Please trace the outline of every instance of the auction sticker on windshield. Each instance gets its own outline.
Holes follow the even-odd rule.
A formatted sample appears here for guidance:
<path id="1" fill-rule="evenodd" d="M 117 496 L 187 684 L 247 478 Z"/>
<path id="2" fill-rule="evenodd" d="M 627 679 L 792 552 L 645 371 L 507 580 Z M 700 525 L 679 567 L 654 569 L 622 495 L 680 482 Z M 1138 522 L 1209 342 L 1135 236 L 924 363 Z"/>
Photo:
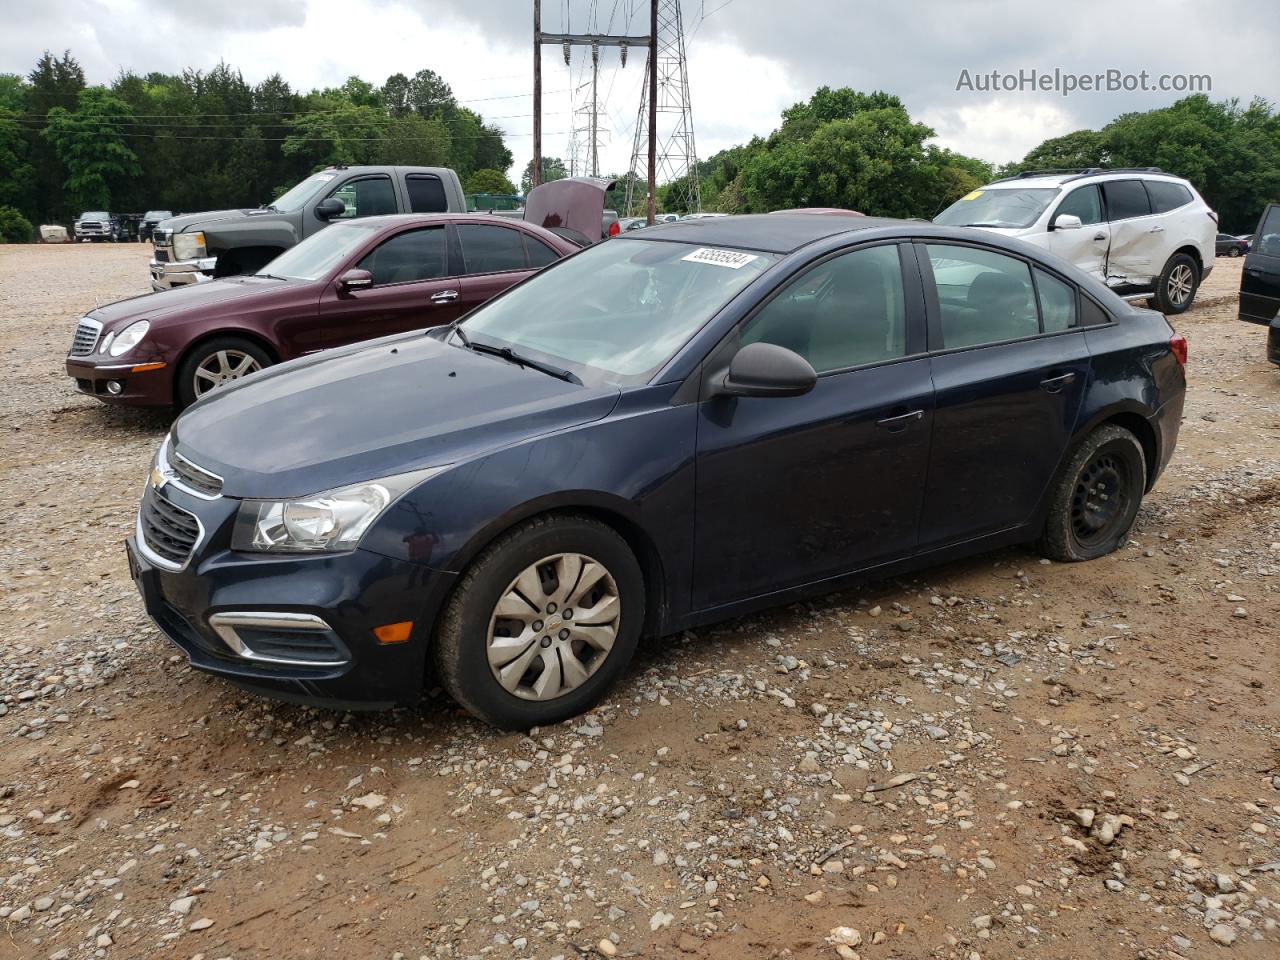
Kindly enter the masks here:
<path id="1" fill-rule="evenodd" d="M 709 248 L 700 248 L 680 259 L 685 261 L 710 264 L 734 269 L 738 269 L 759 258 L 755 255 L 738 251 Z"/>

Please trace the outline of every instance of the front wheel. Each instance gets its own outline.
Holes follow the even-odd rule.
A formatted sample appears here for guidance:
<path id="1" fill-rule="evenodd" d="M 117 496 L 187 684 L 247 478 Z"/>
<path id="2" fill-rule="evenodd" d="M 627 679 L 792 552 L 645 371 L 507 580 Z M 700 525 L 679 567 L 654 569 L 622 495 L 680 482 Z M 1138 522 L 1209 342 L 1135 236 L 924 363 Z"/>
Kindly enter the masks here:
<path id="1" fill-rule="evenodd" d="M 1142 445 L 1131 432 L 1112 423 L 1097 429 L 1080 443 L 1060 473 L 1052 492 L 1049 513 L 1040 544 L 1041 552 L 1054 561 L 1071 562 L 1093 559 L 1112 552 L 1124 544 L 1135 520 L 1146 487 L 1147 465 Z"/>
<path id="2" fill-rule="evenodd" d="M 182 410 L 213 389 L 258 371 L 273 364 L 272 358 L 257 344 L 239 337 L 216 337 L 197 346 L 183 361 L 179 369 L 175 397 L 177 408 Z"/>
<path id="3" fill-rule="evenodd" d="M 645 586 L 640 566 L 624 539 L 606 524 L 578 515 L 555 515 L 533 519 L 506 534 L 482 552 L 461 579 L 442 616 L 433 648 L 438 677 L 450 695 L 473 715 L 503 729 L 523 729 L 555 723 L 581 713 L 595 705 L 624 671 L 638 642 L 645 610 Z"/>

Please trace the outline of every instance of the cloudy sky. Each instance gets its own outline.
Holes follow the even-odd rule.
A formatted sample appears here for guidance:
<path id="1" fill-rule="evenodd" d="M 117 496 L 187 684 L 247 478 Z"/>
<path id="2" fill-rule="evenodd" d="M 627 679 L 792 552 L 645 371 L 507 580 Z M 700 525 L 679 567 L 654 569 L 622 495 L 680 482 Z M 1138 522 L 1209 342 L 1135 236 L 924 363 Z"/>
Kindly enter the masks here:
<path id="1" fill-rule="evenodd" d="M 1076 0 L 1071 4 L 1025 0 L 897 0 L 880 4 L 847 0 L 682 0 L 698 151 L 701 157 L 777 127 L 780 111 L 823 85 L 889 90 L 902 98 L 913 116 L 932 125 L 939 143 L 998 163 L 1017 158 L 1046 137 L 1105 123 L 1119 113 L 1167 104 L 1180 96 L 1170 92 L 1011 92 L 956 88 L 961 77 L 1035 70 L 1095 74 L 1209 75 L 1214 99 L 1272 94 L 1280 88 L 1280 57 L 1275 57 L 1274 0 L 1243 0 L 1215 6 L 1199 1 Z M 178 4 L 146 0 L 0 0 L 5 29 L 0 35 L 0 72 L 27 73 L 42 50 L 72 50 L 93 82 L 109 82 L 121 69 L 178 71 L 187 66 L 208 69 L 221 59 L 239 68 L 252 83 L 278 70 L 297 88 L 333 85 L 354 74 L 380 84 L 389 74 L 431 67 L 448 79 L 459 99 L 505 127 L 519 171 L 531 156 L 531 0 L 224 0 Z M 620 172 L 629 159 L 643 73 L 642 54 L 619 70 L 617 51 L 605 51 L 600 69 L 602 169 Z M 581 47 L 567 69 L 558 49 L 544 50 L 544 153 L 567 156 L 575 104 L 582 105 L 589 74 Z M 544 30 L 647 32 L 647 0 L 543 0 Z"/>

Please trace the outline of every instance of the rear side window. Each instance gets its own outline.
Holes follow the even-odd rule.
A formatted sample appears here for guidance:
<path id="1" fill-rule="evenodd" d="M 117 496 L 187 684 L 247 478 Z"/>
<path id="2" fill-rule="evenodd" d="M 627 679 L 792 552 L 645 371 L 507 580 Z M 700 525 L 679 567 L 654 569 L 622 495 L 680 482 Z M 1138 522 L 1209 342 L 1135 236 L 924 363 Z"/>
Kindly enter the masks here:
<path id="1" fill-rule="evenodd" d="M 418 213 L 436 213 L 448 211 L 448 203 L 443 185 L 439 177 L 423 175 L 409 175 L 406 180 L 411 212 Z"/>
<path id="2" fill-rule="evenodd" d="M 1079 217 L 1083 225 L 1090 225 L 1100 223 L 1104 220 L 1100 193 L 1097 184 L 1090 184 L 1076 189 L 1069 193 L 1060 204 L 1055 212 L 1055 218 L 1064 214 L 1071 214 Z"/>
<path id="3" fill-rule="evenodd" d="M 383 176 L 348 181 L 329 194 L 342 201 L 345 207 L 343 213 L 331 219 L 335 220 L 394 214 L 398 212 L 396 200 L 390 178 Z"/>
<path id="4" fill-rule="evenodd" d="M 1141 181 L 1131 180 L 1129 181 L 1110 181 L 1103 184 L 1107 206 L 1108 220 L 1115 221 L 1146 216 L 1152 213 L 1147 193 Z"/>
<path id="5" fill-rule="evenodd" d="M 1029 266 L 1023 261 L 990 251 L 969 247 L 928 243 L 927 250 L 937 290 L 942 326 L 943 348 L 948 349 L 973 346 L 1035 335 L 1040 332 L 1036 295 Z"/>
<path id="6" fill-rule="evenodd" d="M 528 259 L 528 266 L 532 268 L 539 268 L 547 265 L 559 259 L 560 255 L 553 249 L 543 242 L 525 233 L 524 238 Z"/>
<path id="7" fill-rule="evenodd" d="M 1253 252 L 1270 257 L 1280 257 L 1280 205 L 1272 205 L 1265 214 L 1255 239 L 1256 248 Z"/>
<path id="8" fill-rule="evenodd" d="M 520 231 L 513 228 L 487 224 L 460 224 L 457 229 L 462 249 L 466 273 L 484 273 L 527 269 L 527 261 Z"/>
<path id="9" fill-rule="evenodd" d="M 359 267 L 370 272 L 375 286 L 426 280 L 447 276 L 445 230 L 443 225 L 399 233 L 382 243 L 360 261 Z"/>
<path id="10" fill-rule="evenodd" d="M 1146 190 L 1149 196 L 1152 212 L 1157 214 L 1167 212 L 1190 203 L 1193 198 L 1188 188 L 1181 184 L 1164 181 L 1145 181 Z"/>
<path id="11" fill-rule="evenodd" d="M 1039 299 L 1040 314 L 1043 319 L 1043 330 L 1047 333 L 1070 329 L 1077 325 L 1077 300 L 1075 287 L 1041 270 L 1035 269 L 1036 287 Z"/>

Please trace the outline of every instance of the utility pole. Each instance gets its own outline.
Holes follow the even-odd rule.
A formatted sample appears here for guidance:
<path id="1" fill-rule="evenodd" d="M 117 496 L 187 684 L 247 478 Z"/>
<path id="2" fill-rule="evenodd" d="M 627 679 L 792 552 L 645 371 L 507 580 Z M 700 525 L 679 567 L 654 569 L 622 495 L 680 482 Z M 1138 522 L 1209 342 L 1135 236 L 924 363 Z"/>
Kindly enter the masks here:
<path id="1" fill-rule="evenodd" d="M 541 58 L 542 33 L 541 28 L 541 0 L 534 0 L 534 40 L 533 63 L 534 67 L 533 90 L 533 151 L 531 175 L 531 186 L 536 188 L 541 182 L 542 113 Z"/>
<path id="2" fill-rule="evenodd" d="M 657 147 L 656 124 L 657 100 L 658 15 L 658 0 L 651 0 L 650 19 L 650 38 L 648 62 L 648 82 L 649 90 L 648 113 L 648 132 L 647 225 L 653 225 L 656 221 L 656 189 Z"/>
<path id="3" fill-rule="evenodd" d="M 541 28 L 541 0 L 534 0 L 534 22 L 533 167 L 531 181 L 534 187 L 541 182 L 542 148 L 542 122 L 541 49 L 544 44 L 561 44 L 567 52 L 570 46 L 591 46 L 593 51 L 593 71 L 592 90 L 593 108 L 591 126 L 592 140 L 590 156 L 593 175 L 598 175 L 597 127 L 596 112 L 598 53 L 601 46 L 613 46 L 621 48 L 621 62 L 625 67 L 627 50 L 632 46 L 649 46 L 651 64 L 653 57 L 653 30 L 646 36 L 615 35 L 592 33 L 544 33 Z M 656 0 L 651 16 L 651 24 L 656 22 Z"/>
<path id="4" fill-rule="evenodd" d="M 591 175 L 599 178 L 598 149 L 598 86 L 599 44 L 592 44 L 592 100 L 590 124 L 590 139 Z"/>

